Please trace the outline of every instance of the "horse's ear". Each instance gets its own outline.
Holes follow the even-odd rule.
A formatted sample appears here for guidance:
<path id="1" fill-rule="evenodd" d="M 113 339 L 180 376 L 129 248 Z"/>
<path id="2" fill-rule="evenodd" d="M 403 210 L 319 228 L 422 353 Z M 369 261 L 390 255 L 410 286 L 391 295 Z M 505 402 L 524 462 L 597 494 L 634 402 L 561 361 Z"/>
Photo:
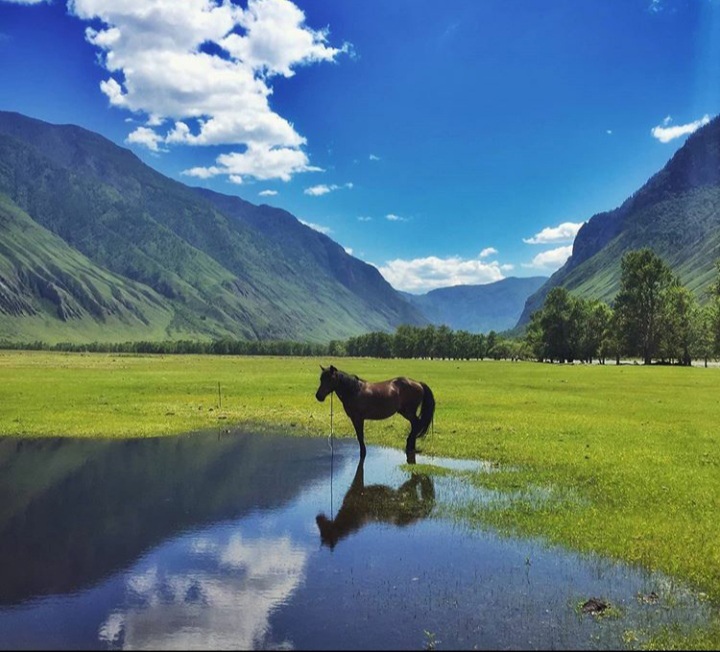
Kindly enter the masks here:
<path id="1" fill-rule="evenodd" d="M 335 365 L 330 365 L 329 369 L 332 374 L 334 374 L 338 371 L 337 370 L 334 366 Z"/>
<path id="2" fill-rule="evenodd" d="M 326 370 L 325 367 L 324 368 L 321 364 L 320 367 L 322 372 L 324 372 Z"/>

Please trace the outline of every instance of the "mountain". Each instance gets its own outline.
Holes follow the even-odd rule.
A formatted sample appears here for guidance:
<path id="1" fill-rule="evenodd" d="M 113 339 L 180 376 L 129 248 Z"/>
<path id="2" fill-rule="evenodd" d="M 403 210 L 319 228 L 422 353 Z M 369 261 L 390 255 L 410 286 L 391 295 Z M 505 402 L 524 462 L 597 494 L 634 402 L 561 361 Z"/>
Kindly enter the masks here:
<path id="1" fill-rule="evenodd" d="M 286 211 L 183 185 L 166 177 L 141 162 L 134 154 L 97 134 L 73 125 L 53 125 L 15 113 L 0 113 L 0 339 L 63 341 L 211 338 L 278 339 L 325 341 L 376 330 L 390 330 L 400 324 L 426 324 L 424 317 L 385 281 L 377 269 L 347 254 L 339 244 L 304 225 Z"/>
<path id="2" fill-rule="evenodd" d="M 511 277 L 499 281 L 482 285 L 462 285 L 436 289 L 422 295 L 402 294 L 408 301 L 417 307 L 432 324 L 449 326 L 452 330 L 464 330 L 474 333 L 486 333 L 492 330 L 500 332 L 513 328 L 517 322 L 527 298 L 546 282 L 548 277 L 531 277 L 523 278 Z"/>
<path id="3" fill-rule="evenodd" d="M 535 293 L 529 297 L 517 325 L 525 325 L 534 311 L 542 307 L 545 296 L 553 287 L 562 286 L 582 297 L 597 298 L 610 302 L 619 290 L 621 258 L 628 251 L 648 246 L 671 267 L 684 285 L 695 292 L 701 302 L 705 300 L 708 287 L 714 276 L 714 263 L 720 256 L 720 116 L 692 134 L 664 167 L 617 209 L 594 215 L 582 226 L 574 240 L 572 254 L 563 266 Z"/>

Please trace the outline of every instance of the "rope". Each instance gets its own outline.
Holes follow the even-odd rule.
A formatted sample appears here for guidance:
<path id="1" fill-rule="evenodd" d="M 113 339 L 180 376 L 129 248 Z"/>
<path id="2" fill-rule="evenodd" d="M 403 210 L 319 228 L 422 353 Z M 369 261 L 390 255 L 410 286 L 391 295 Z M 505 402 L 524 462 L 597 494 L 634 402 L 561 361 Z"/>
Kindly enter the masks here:
<path id="1" fill-rule="evenodd" d="M 331 510 L 331 520 L 334 520 L 333 503 L 333 486 L 334 464 L 334 451 L 333 440 L 334 436 L 333 417 L 334 410 L 333 399 L 334 392 L 331 392 L 330 413 L 330 434 L 328 437 L 328 441 L 331 453 L 331 473 L 330 484 Z"/>

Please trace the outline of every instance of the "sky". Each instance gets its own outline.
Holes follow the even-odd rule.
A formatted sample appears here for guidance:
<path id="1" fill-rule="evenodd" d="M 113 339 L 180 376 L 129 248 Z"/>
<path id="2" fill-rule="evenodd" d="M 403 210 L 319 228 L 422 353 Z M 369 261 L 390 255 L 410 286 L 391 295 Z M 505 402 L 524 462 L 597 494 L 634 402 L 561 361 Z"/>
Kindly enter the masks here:
<path id="1" fill-rule="evenodd" d="M 720 0 L 306 0 L 0 0 L 0 108 L 58 124 L 73 123 L 97 132 L 132 151 L 153 168 L 178 181 L 282 208 L 339 243 L 351 254 L 377 267 L 394 288 L 415 293 L 452 285 L 489 283 L 511 276 L 548 276 L 566 261 L 578 228 L 595 214 L 616 208 L 666 163 L 692 132 L 720 113 Z"/>

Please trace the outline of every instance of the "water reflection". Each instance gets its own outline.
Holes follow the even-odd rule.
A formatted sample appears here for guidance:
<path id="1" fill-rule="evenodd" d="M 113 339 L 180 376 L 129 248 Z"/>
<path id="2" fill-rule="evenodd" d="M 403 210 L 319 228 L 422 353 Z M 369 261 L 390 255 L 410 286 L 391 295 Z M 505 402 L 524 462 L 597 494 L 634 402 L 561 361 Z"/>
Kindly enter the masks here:
<path id="1" fill-rule="evenodd" d="M 80 441 L 67 439 L 0 440 L 0 604 L 15 604 L 39 595 L 74 592 L 89 586 L 129 564 L 147 550 L 180 533 L 223 519 L 237 518 L 253 509 L 272 509 L 290 500 L 303 486 L 326 473 L 316 443 L 300 438 L 288 438 L 260 437 L 241 433 L 219 438 L 213 433 L 139 440 Z"/>
<path id="2" fill-rule="evenodd" d="M 253 649 L 282 646 L 273 640 L 269 625 L 270 616 L 274 609 L 288 602 L 304 577 L 309 551 L 293 542 L 289 537 L 247 537 L 240 531 L 236 531 L 224 542 L 208 533 L 186 540 L 184 548 L 185 564 L 176 569 L 161 556 L 154 555 L 126 580 L 127 606 L 112 612 L 99 628 L 99 639 L 111 647 L 129 649 Z"/>
<path id="3" fill-rule="evenodd" d="M 429 516 L 435 504 L 435 493 L 433 479 L 425 473 L 412 472 L 409 479 L 396 489 L 384 484 L 365 485 L 364 474 L 364 458 L 360 458 L 354 477 L 336 516 L 330 519 L 323 513 L 317 514 L 316 521 L 320 534 L 322 544 L 333 549 L 340 540 L 357 531 L 369 523 L 384 523 L 400 526 L 404 526 Z"/>
<path id="4" fill-rule="evenodd" d="M 142 441 L 0 440 L 0 649 L 420 649 L 428 644 L 427 630 L 447 649 L 577 649 L 622 647 L 626 631 L 646 632 L 662 623 L 704 622 L 711 608 L 672 580 L 604 560 L 544 546 L 542 542 L 502 538 L 491 532 L 472 531 L 439 517 L 445 504 L 472 498 L 473 485 L 442 474 L 430 476 L 418 470 L 427 464 L 478 473 L 493 471 L 480 464 L 421 457 L 422 467 L 407 467 L 403 452 L 369 446 L 367 459 L 358 463 L 355 439 L 338 440 L 330 453 L 324 440 L 237 434 L 225 437 L 198 435 Z M 619 619 L 583 618 L 576 607 L 590 597 L 599 597 L 620 608 Z M 336 512 L 333 491 L 340 486 L 343 499 Z M 651 602 L 637 600 L 637 595 L 657 595 Z"/>

